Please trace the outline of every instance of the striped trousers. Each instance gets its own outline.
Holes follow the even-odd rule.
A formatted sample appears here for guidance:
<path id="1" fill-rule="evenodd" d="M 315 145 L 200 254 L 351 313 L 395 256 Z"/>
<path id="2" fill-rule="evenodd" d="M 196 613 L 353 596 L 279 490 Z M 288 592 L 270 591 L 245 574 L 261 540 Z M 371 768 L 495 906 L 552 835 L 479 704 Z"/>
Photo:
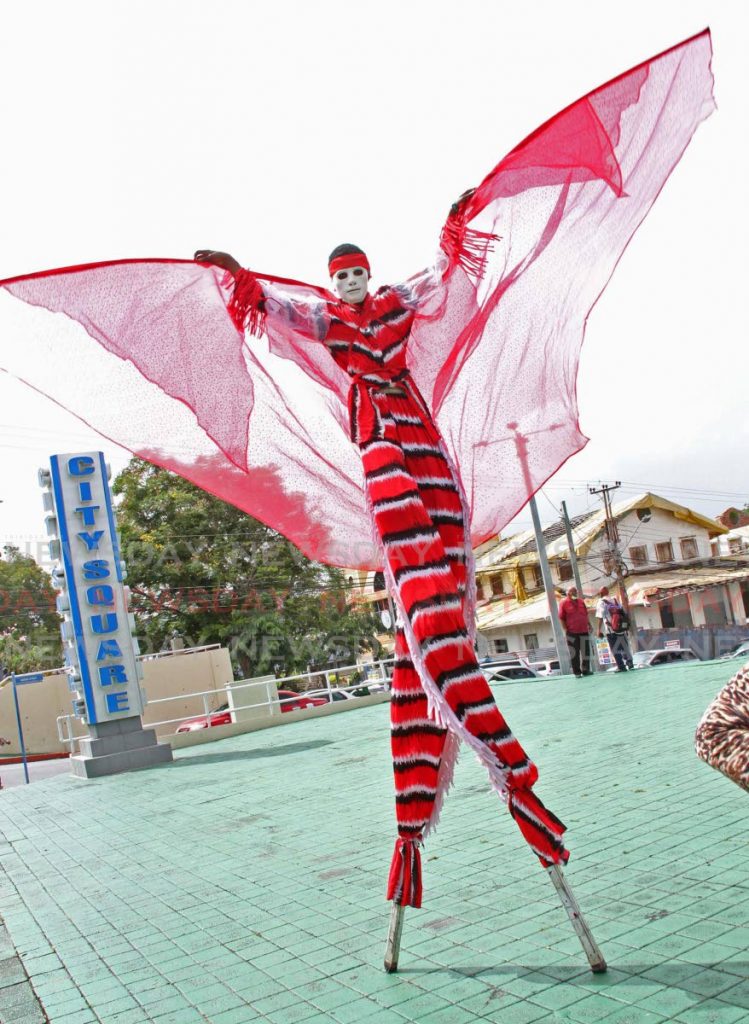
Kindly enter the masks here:
<path id="1" fill-rule="evenodd" d="M 387 897 L 405 905 L 420 906 L 422 892 L 419 847 L 426 832 L 435 826 L 445 791 L 449 786 L 459 738 L 470 745 L 487 768 L 493 787 L 505 797 L 524 836 L 544 864 L 563 862 L 569 857 L 560 839 L 565 828 L 530 791 L 539 774 L 501 714 L 476 660 L 472 632 L 474 602 L 465 596 L 473 587 L 470 549 L 460 494 L 434 428 L 412 396 L 374 395 L 381 435 L 360 444 L 368 499 L 371 505 L 376 532 L 382 544 L 386 578 L 399 613 L 391 703 L 391 735 L 395 780 L 398 835 L 389 878 Z"/>

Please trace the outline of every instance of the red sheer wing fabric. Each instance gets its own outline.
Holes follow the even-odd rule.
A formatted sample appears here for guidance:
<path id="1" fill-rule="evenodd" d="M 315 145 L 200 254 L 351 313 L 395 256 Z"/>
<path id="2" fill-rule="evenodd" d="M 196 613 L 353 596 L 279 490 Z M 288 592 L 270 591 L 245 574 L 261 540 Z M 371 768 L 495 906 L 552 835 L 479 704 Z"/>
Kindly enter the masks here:
<path id="1" fill-rule="evenodd" d="M 377 562 L 364 495 L 361 462 L 348 437 L 347 379 L 321 343 L 309 337 L 303 318 L 320 306 L 320 291 L 300 285 L 283 285 L 284 302 L 294 302 L 297 321 L 285 320 L 269 301 L 268 340 L 242 337 L 226 311 L 230 292 L 224 285 L 222 272 L 188 261 L 133 261 L 64 270 L 14 280 L 0 288 L 0 366 L 73 412 L 105 436 L 151 462 L 174 471 L 284 533 L 309 556 L 341 565 Z M 280 293 L 277 284 L 263 281 L 272 297 Z"/>
<path id="2" fill-rule="evenodd" d="M 468 228 L 499 236 L 486 253 L 486 269 L 479 287 L 454 256 L 445 309 L 440 320 L 414 324 L 411 341 L 411 363 L 418 386 L 431 407 L 461 477 L 469 501 L 473 542 L 479 543 L 501 530 L 529 497 L 509 423 L 526 439 L 532 489 L 537 489 L 568 457 L 587 443 L 579 428 L 576 389 L 578 360 L 587 316 L 607 283 L 620 257 L 699 125 L 713 111 L 710 35 L 707 31 L 624 74 L 577 101 L 534 132 L 496 166 L 468 201 L 461 219 Z"/>
<path id="3" fill-rule="evenodd" d="M 711 112 L 710 35 L 706 32 L 633 69 L 565 109 L 527 138 L 492 171 L 442 232 L 448 263 L 438 259 L 438 273 L 415 277 L 404 289 L 419 306 L 410 337 L 408 363 L 416 383 L 435 416 L 466 491 L 475 543 L 499 531 L 538 486 L 586 442 L 578 427 L 575 382 L 585 320 L 625 248 L 700 123 Z M 358 453 L 350 442 L 346 406 L 349 381 L 324 346 L 327 293 L 307 285 L 256 275 L 267 298 L 264 338 L 244 340 L 227 313 L 229 290 L 219 271 L 184 261 L 144 260 L 91 265 L 0 282 L 0 366 L 58 402 L 107 437 L 150 461 L 175 471 L 284 533 L 310 557 L 342 566 L 376 568 L 381 558 L 373 542 Z M 516 431 L 526 440 L 531 488 L 526 483 L 512 437 Z"/>

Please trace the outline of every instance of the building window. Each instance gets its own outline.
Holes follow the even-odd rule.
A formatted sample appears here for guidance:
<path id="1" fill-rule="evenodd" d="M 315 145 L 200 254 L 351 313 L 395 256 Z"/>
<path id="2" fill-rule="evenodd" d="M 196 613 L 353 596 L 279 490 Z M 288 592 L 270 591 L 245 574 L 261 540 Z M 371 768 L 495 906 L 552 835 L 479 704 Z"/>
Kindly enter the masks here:
<path id="1" fill-rule="evenodd" d="M 727 621 L 726 610 L 722 593 L 716 588 L 712 588 L 702 591 L 703 613 L 706 625 L 726 625 Z"/>
<path id="2" fill-rule="evenodd" d="M 497 574 L 491 576 L 489 581 L 492 595 L 496 596 L 503 594 L 503 583 L 501 574 Z"/>
<path id="3" fill-rule="evenodd" d="M 662 628 L 688 628 L 694 626 L 688 594 L 678 594 L 668 598 L 662 599 L 659 603 L 661 622 Z"/>
<path id="4" fill-rule="evenodd" d="M 742 553 L 742 542 L 740 537 L 730 538 L 729 536 L 728 541 L 728 548 L 730 554 L 738 554 Z"/>
<path id="5" fill-rule="evenodd" d="M 571 562 L 567 560 L 558 562 L 558 576 L 560 582 L 565 582 L 573 579 L 573 572 Z"/>
<path id="6" fill-rule="evenodd" d="M 670 562 L 674 561 L 673 546 L 671 541 L 663 542 L 655 544 L 656 558 L 658 562 Z"/>
<path id="7" fill-rule="evenodd" d="M 684 537 L 680 539 L 680 546 L 682 559 L 687 560 L 698 558 L 698 551 L 697 542 L 695 537 Z"/>
<path id="8" fill-rule="evenodd" d="M 532 574 L 532 584 L 534 589 L 543 589 L 543 579 L 540 566 L 534 565 L 531 570 Z"/>
<path id="9" fill-rule="evenodd" d="M 533 633 L 524 635 L 524 643 L 526 651 L 532 651 L 538 649 L 538 639 L 537 634 Z"/>
<path id="10" fill-rule="evenodd" d="M 374 575 L 372 585 L 373 592 L 378 592 L 386 589 L 385 577 L 383 572 L 377 571 Z"/>
<path id="11" fill-rule="evenodd" d="M 641 546 L 634 546 L 629 548 L 629 555 L 633 566 L 637 567 L 646 565 L 648 561 L 647 547 L 646 544 Z"/>
<path id="12" fill-rule="evenodd" d="M 508 653 L 508 642 L 506 639 L 498 638 L 493 639 L 494 651 L 495 654 L 501 654 Z"/>

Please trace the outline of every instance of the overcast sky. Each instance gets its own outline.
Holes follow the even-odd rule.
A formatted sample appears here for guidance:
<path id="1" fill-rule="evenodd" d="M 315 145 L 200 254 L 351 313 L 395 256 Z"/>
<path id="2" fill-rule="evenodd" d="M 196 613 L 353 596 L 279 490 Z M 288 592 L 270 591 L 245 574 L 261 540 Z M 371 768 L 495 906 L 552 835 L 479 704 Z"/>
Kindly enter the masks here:
<path id="1" fill-rule="evenodd" d="M 746 64 L 749 6 L 741 0 L 634 0 L 626 5 L 573 2 L 341 2 L 142 0 L 52 3 L 5 5 L 0 50 L 2 240 L 0 278 L 55 266 L 126 257 L 190 256 L 196 247 L 226 248 L 251 268 L 326 284 L 325 255 L 343 238 L 367 248 L 376 284 L 401 279 L 431 262 L 450 201 L 485 175 L 520 139 L 559 109 L 611 77 L 710 25 L 713 33 L 716 113 L 701 127 L 630 246 L 589 321 L 578 388 L 582 428 L 592 441 L 566 464 L 538 498 L 542 520 L 551 520 L 562 497 L 574 513 L 599 506 L 586 486 L 616 479 L 625 482 L 617 497 L 649 488 L 710 515 L 749 500 L 747 394 L 749 383 L 747 292 L 749 105 Z M 0 373 L 0 541 L 23 544 L 44 534 L 36 471 L 52 453 L 103 447 L 97 435 L 13 379 Z M 116 471 L 128 455 L 105 442 L 104 449 Z"/>

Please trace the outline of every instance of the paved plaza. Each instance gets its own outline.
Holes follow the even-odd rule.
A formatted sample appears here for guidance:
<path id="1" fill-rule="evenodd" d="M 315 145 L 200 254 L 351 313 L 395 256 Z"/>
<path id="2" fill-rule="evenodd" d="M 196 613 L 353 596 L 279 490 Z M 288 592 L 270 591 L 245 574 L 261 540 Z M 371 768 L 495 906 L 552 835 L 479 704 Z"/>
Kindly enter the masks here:
<path id="1" fill-rule="evenodd" d="M 470 753 L 464 752 L 437 831 L 424 849 L 425 907 L 406 912 L 399 974 L 381 970 L 389 913 L 383 893 L 395 834 L 386 704 L 176 751 L 174 764 L 91 782 L 63 776 L 0 792 L 0 1020 L 5 1024 L 142 1024 L 330 1023 L 429 1024 L 568 1022 L 723 1024 L 749 1020 L 749 796 L 693 755 L 692 732 L 705 706 L 738 665 L 712 662 L 593 677 L 503 684 L 494 689 L 501 708 L 542 771 L 537 793 L 567 824 L 572 858 L 566 873 L 610 965 L 606 975 L 592 975 L 550 883 Z"/>

